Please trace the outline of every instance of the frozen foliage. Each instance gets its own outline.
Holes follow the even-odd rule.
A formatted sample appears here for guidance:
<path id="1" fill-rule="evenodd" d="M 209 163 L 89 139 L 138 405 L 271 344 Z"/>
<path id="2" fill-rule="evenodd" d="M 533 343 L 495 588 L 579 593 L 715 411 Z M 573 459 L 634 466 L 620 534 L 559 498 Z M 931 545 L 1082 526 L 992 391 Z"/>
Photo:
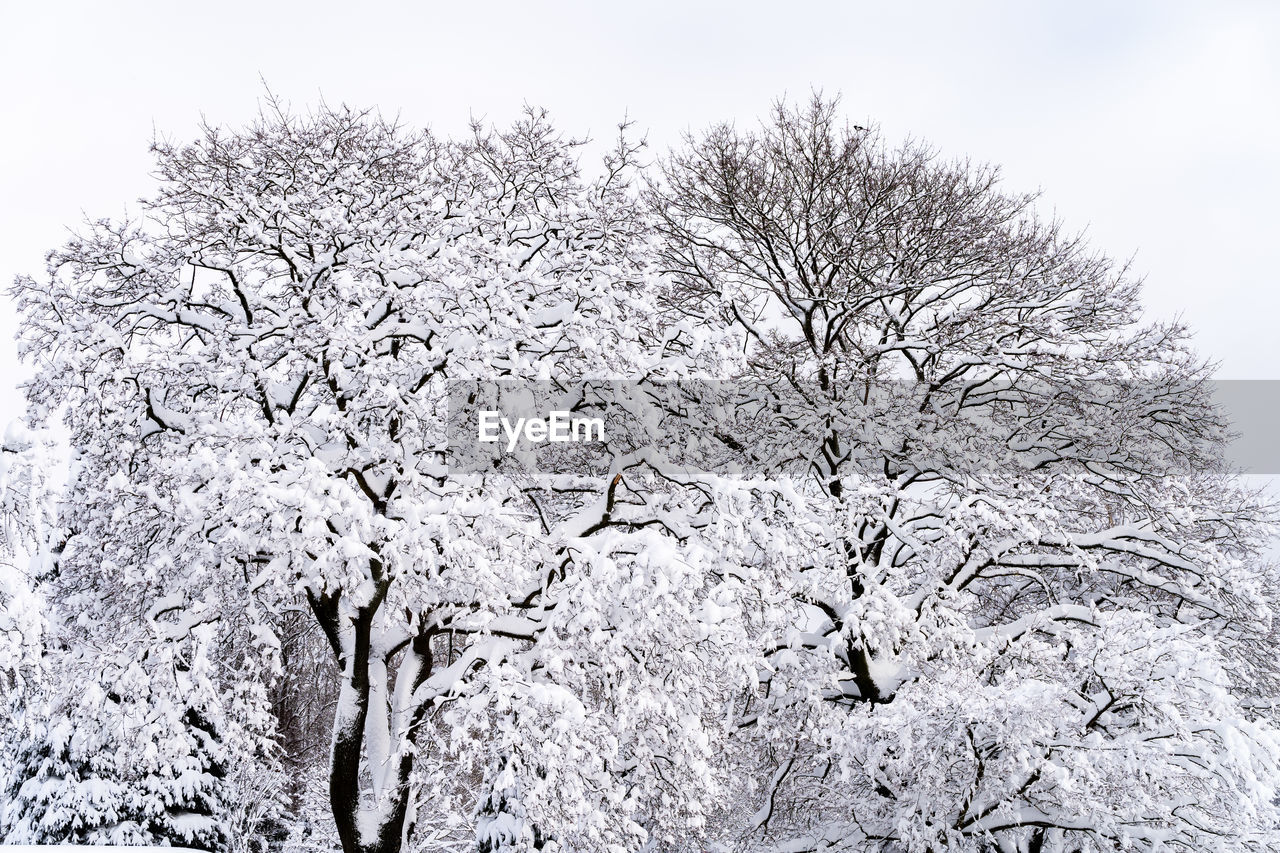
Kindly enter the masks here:
<path id="1" fill-rule="evenodd" d="M 206 662 L 198 643 L 189 659 L 172 657 L 173 647 L 164 644 L 143 660 L 128 665 L 66 659 L 62 665 L 76 668 L 75 691 L 63 690 L 44 700 L 28 699 L 18 713 L 19 740 L 12 761 L 0 825 L 6 844 L 58 844 L 173 845 L 213 851 L 226 850 L 224 788 L 227 755 Z"/>
<path id="2" fill-rule="evenodd" d="M 51 514 L 48 460 L 51 448 L 47 440 L 30 432 L 17 420 L 7 426 L 0 448 L 0 692 L 20 691 L 28 679 L 39 672 L 39 650 L 44 627 L 42 608 L 29 580 L 32 570 L 38 572 L 46 557 L 43 551 Z"/>
<path id="3" fill-rule="evenodd" d="M 220 687 L 208 656 L 208 628 L 177 633 L 149 619 L 140 623 L 115 610 L 120 619 L 110 632 L 86 631 L 88 609 L 64 624 L 65 608 L 49 608 L 31 586 L 65 595 L 70 584 L 86 582 L 62 571 L 58 561 L 66 541 L 54 534 L 52 480 L 58 454 L 50 440 L 12 424 L 6 436 L 0 482 L 3 498 L 6 571 L 0 575 L 0 613 L 4 714 L 0 727 L 0 838 L 7 844 L 165 844 L 207 850 L 251 850 L 262 821 L 280 817 L 277 763 L 271 738 L 273 726 L 260 679 L 243 677 L 246 669 L 224 666 Z M 100 587 L 91 594 L 119 606 L 111 587 Z M 156 617 L 166 609 L 162 603 L 148 615 Z"/>
<path id="4" fill-rule="evenodd" d="M 24 351 L 39 369 L 29 392 L 36 424 L 63 408 L 76 455 L 48 580 L 70 666 L 91 689 L 26 703 L 7 839 L 161 839 L 213 849 L 269 820 L 232 809 L 256 779 L 222 778 L 232 764 L 276 772 L 265 693 L 301 658 L 286 628 L 307 612 L 337 665 L 327 792 L 345 853 L 441 850 L 681 851 L 698 849 L 939 851 L 1263 850 L 1276 843 L 1276 737 L 1260 696 L 1274 580 L 1257 556 L 1266 518 L 1217 460 L 1223 433 L 1181 329 L 1143 324 L 1132 278 L 998 188 L 995 173 L 836 125 L 833 105 L 817 100 L 748 134 L 719 127 L 668 159 L 640 194 L 625 134 L 596 177 L 580 172 L 575 147 L 533 109 L 512 127 L 446 141 L 343 108 L 294 117 L 274 106 L 249 128 L 156 147 L 161 188 L 134 222 L 98 222 L 52 255 L 47 279 L 19 279 Z M 726 413 L 714 447 L 617 446 L 603 469 L 532 474 L 508 465 L 463 475 L 445 464 L 449 380 L 631 378 L 642 386 L 685 377 L 729 378 L 689 403 Z M 663 435 L 680 435 L 679 411 L 655 405 Z M 90 648 L 112 651 L 108 665 L 86 668 Z"/>

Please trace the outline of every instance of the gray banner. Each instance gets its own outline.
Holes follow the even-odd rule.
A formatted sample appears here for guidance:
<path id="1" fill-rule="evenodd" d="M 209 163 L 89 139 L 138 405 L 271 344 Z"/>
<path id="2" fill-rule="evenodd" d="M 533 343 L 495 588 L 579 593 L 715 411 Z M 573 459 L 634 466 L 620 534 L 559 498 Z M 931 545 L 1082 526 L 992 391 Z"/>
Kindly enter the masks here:
<path id="1" fill-rule="evenodd" d="M 671 461 L 721 473 L 768 474 L 832 459 L 880 465 L 883 457 L 904 464 L 956 467 L 978 463 L 1034 466 L 1057 460 L 1096 466 L 1145 466 L 1145 470 L 1170 471 L 1223 464 L 1243 474 L 1280 475 L 1280 380 L 1231 380 L 1194 382 L 1092 382 L 1059 387 L 1048 383 L 968 382 L 947 388 L 905 381 L 840 386 L 778 377 L 768 381 L 506 381 L 449 383 L 449 463 L 456 470 L 522 469 L 542 473 L 604 473 L 618 456 L 647 449 L 661 451 Z"/>

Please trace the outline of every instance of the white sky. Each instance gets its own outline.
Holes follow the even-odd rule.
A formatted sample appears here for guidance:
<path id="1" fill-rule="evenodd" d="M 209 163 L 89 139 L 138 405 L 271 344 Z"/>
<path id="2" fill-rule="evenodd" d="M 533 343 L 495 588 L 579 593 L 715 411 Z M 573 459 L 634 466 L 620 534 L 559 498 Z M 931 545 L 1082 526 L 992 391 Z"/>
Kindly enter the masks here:
<path id="1" fill-rule="evenodd" d="M 526 101 L 550 107 L 564 131 L 606 137 L 626 112 L 660 149 L 717 119 L 753 123 L 779 95 L 806 96 L 811 86 L 841 94 L 854 122 L 877 121 L 890 139 L 921 136 L 945 153 L 1003 164 L 1009 189 L 1043 189 L 1045 205 L 1074 228 L 1088 227 L 1095 246 L 1119 257 L 1135 256 L 1153 316 L 1181 315 L 1195 327 L 1201 352 L 1221 362 L 1224 378 L 1280 378 L 1280 345 L 1274 330 L 1280 307 L 1276 253 L 1280 231 L 1280 2 L 1026 2 L 626 3 L 273 3 L 261 1 L 210 3 L 9 3 L 0 14 L 0 282 L 41 270 L 45 254 L 86 214 L 117 215 L 147 190 L 152 129 L 177 139 L 191 138 L 201 114 L 218 123 L 240 123 L 256 110 L 262 79 L 299 109 L 319 99 L 375 107 L 445 133 L 460 130 L 471 113 L 504 122 Z M 0 424 L 17 414 L 13 307 L 0 296 Z"/>

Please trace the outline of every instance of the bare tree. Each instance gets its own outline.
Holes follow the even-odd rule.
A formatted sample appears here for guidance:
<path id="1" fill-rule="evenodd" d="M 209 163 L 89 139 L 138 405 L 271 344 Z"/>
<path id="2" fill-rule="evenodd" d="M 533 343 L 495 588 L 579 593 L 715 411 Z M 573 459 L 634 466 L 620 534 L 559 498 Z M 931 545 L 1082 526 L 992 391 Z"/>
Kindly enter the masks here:
<path id="1" fill-rule="evenodd" d="M 798 108 L 781 102 L 758 132 L 719 125 L 672 154 L 649 189 L 669 272 L 685 311 L 736 323 L 743 341 L 752 432 L 732 442 L 775 473 L 804 478 L 831 541 L 815 546 L 793 594 L 805 632 L 765 649 L 772 681 L 741 716 L 774 756 L 759 780 L 766 795 L 753 825 L 758 837 L 801 836 L 814 850 L 849 843 L 932 850 L 1004 838 L 1019 849 L 1039 849 L 1050 836 L 1069 849 L 1133 838 L 1154 849 L 1168 833 L 1193 849 L 1226 835 L 1252 850 L 1270 817 L 1244 830 L 1225 817 L 1244 782 L 1218 790 L 1213 758 L 1107 762 L 1106 751 L 1159 734 L 1176 719 L 1157 710 L 1163 702 L 1192 702 L 1204 721 L 1181 748 L 1185 755 L 1221 754 L 1230 743 L 1212 728 L 1237 712 L 1215 681 L 1259 653 L 1265 592 L 1259 578 L 1266 513 L 1221 463 L 1224 422 L 1207 395 L 1209 367 L 1194 357 L 1182 326 L 1142 321 L 1138 283 L 1126 270 L 1034 212 L 1034 196 L 1004 193 L 993 167 L 943 160 L 920 143 L 889 147 L 876 130 L 840 124 L 837 102 L 817 96 Z M 1138 651 L 1165 643 L 1160 660 L 1215 659 L 1216 673 L 1187 673 L 1200 697 L 1162 698 L 1161 666 Z M 1071 794 L 1070 779 L 1093 759 L 1091 794 Z M 1006 697 L 1030 689 L 1040 697 L 1022 709 Z M 1104 667 L 1105 648 L 1130 647 Z M 1046 679 L 1043 693 L 1018 678 Z M 1159 786 L 1141 780 L 1163 771 Z"/>

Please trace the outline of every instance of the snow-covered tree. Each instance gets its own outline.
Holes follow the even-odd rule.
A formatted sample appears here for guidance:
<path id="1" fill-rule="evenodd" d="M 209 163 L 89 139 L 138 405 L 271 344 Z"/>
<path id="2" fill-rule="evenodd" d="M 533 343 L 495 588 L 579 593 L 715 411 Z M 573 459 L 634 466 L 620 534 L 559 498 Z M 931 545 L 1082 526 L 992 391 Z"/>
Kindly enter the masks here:
<path id="1" fill-rule="evenodd" d="M 994 169 L 941 159 L 917 143 L 889 148 L 874 130 L 839 125 L 835 104 L 818 97 L 802 109 L 781 105 L 758 133 L 721 125 L 673 155 L 651 193 L 681 304 L 737 323 L 746 345 L 740 406 L 752 416 L 731 441 L 774 478 L 792 481 L 804 500 L 782 499 L 770 535 L 802 557 L 791 566 L 789 605 L 776 604 L 761 625 L 764 689 L 745 698 L 737 723 L 767 759 L 759 775 L 758 812 L 740 829 L 741 844 L 779 850 L 1262 850 L 1276 844 L 1276 732 L 1239 702 L 1266 636 L 1275 573 L 1259 556 L 1267 516 L 1220 462 L 1224 424 L 1206 397 L 1207 368 L 1188 350 L 1183 328 L 1142 322 L 1136 281 L 1123 269 L 1033 213 L 1033 197 L 1005 194 Z"/>
<path id="2" fill-rule="evenodd" d="M 106 633 L 87 631 L 84 620 L 65 621 L 66 612 L 46 607 L 46 594 L 64 598 L 70 576 L 61 572 L 62 539 L 54 528 L 58 448 L 53 441 L 14 422 L 7 431 L 0 465 L 0 501 L 5 569 L 0 575 L 0 684 L 5 712 L 0 727 L 0 839 L 7 843 L 165 843 L 238 853 L 266 820 L 279 818 L 279 777 L 267 704 L 260 679 L 224 678 L 237 667 L 213 665 L 205 651 L 210 642 L 182 632 L 183 644 L 174 645 L 173 628 L 150 619 L 134 644 L 112 643 L 129 632 L 121 627 Z M 92 593 L 109 600 L 120 593 L 101 587 Z M 215 685 L 215 669 L 222 672 L 225 689 Z"/>
<path id="3" fill-rule="evenodd" d="M 202 642 L 196 637 L 183 655 L 173 643 L 159 643 L 133 662 L 110 652 L 92 657 L 88 648 L 66 655 L 57 663 L 49 691 L 26 699 L 15 720 L 20 732 L 5 783 L 0 834 L 6 844 L 164 844 L 219 852 L 229 848 L 226 826 L 227 725 Z"/>
<path id="4" fill-rule="evenodd" d="M 72 532 L 59 561 L 60 606 L 118 646 L 140 639 L 122 626 L 157 619 L 177 642 L 195 626 L 217 623 L 225 636 L 250 637 L 265 664 L 279 665 L 276 620 L 303 600 L 329 643 L 340 674 L 329 767 L 329 793 L 338 833 L 348 853 L 397 850 L 415 827 L 414 771 L 430 771 L 432 800 L 472 823 L 490 849 L 556 843 L 563 849 L 628 849 L 658 833 L 673 840 L 702 833 L 717 777 L 711 761 L 731 696 L 721 686 L 738 661 L 730 631 L 710 630 L 695 616 L 717 589 L 715 552 L 675 521 L 706 501 L 639 457 L 619 460 L 607 471 L 538 484 L 507 471 L 456 474 L 445 466 L 445 382 L 456 379 L 684 375 L 721 358 L 714 332 L 671 318 L 663 281 L 652 273 L 646 220 L 628 184 L 634 150 L 622 142 L 593 180 L 580 177 L 575 150 L 536 110 L 507 130 L 450 142 L 402 130 L 370 114 L 324 108 L 302 119 L 274 109 L 243 132 L 208 131 L 194 145 L 157 145 L 160 190 L 135 223 L 100 222 L 52 256 L 48 279 L 19 281 L 25 352 L 39 368 L 30 396 L 37 418 L 64 404 L 78 462 L 61 522 Z M 449 831 L 433 813 L 423 825 Z"/>
<path id="5" fill-rule="evenodd" d="M 32 581 L 45 563 L 47 535 L 53 509 L 49 481 L 51 471 L 49 442 L 14 420 L 8 425 L 0 445 L 0 779 L 7 778 L 20 744 L 19 720 L 25 706 L 37 696 L 45 683 L 44 645 L 48 631 L 45 606 Z"/>
<path id="6" fill-rule="evenodd" d="M 43 605 L 33 587 L 31 575 L 39 572 L 47 557 L 45 546 L 52 513 L 51 468 L 52 447 L 49 440 L 28 430 L 17 420 L 7 425 L 0 447 L 0 698 L 8 699 L 11 692 L 17 692 L 28 678 L 39 671 L 41 642 L 45 624 Z"/>

